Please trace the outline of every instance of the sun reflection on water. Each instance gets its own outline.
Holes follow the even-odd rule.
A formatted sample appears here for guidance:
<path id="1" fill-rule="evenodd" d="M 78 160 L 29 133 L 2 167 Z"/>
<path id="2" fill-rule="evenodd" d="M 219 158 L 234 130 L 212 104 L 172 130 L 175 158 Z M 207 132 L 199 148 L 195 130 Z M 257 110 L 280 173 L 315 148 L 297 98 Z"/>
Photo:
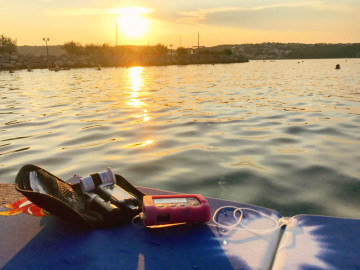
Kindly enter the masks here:
<path id="1" fill-rule="evenodd" d="M 143 67 L 130 67 L 127 76 L 129 80 L 130 87 L 129 98 L 126 104 L 134 109 L 139 109 L 134 113 L 133 117 L 137 119 L 134 123 L 147 122 L 152 118 L 149 115 L 148 110 L 143 107 L 147 107 L 147 103 L 143 101 L 143 97 L 146 93 L 142 92 L 143 82 Z M 141 147 L 146 146 L 153 143 L 154 141 L 150 139 L 143 141 L 129 144 L 123 147 L 128 148 Z"/>
<path id="2" fill-rule="evenodd" d="M 133 148 L 146 146 L 152 144 L 154 141 L 150 139 L 145 141 L 129 144 L 124 146 L 124 148 Z"/>
<path id="3" fill-rule="evenodd" d="M 128 76 L 131 82 L 132 86 L 132 90 L 136 92 L 137 91 L 139 91 L 142 84 L 142 79 L 141 74 L 143 70 L 143 67 L 132 67 L 129 69 L 129 73 Z"/>
<path id="4" fill-rule="evenodd" d="M 132 107 L 138 108 L 146 106 L 146 103 L 145 103 L 139 99 L 139 94 L 140 96 L 139 90 L 141 89 L 142 85 L 142 75 L 143 67 L 131 67 L 129 70 L 128 76 L 131 86 L 130 98 L 126 105 L 128 105 Z"/>

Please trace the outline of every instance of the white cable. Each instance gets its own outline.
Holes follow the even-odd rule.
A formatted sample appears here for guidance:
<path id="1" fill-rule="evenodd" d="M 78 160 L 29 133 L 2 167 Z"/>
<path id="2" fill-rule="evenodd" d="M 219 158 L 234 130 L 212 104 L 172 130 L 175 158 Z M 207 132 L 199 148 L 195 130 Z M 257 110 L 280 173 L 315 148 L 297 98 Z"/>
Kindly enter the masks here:
<path id="1" fill-rule="evenodd" d="M 259 233 L 266 233 L 274 231 L 278 229 L 285 224 L 281 222 L 280 222 L 269 215 L 266 214 L 251 208 L 244 208 L 232 206 L 224 206 L 219 208 L 215 211 L 213 215 L 212 220 L 215 225 L 209 224 L 211 226 L 219 227 L 230 230 L 234 229 L 239 230 L 245 230 L 250 232 Z M 249 228 L 243 224 L 241 222 L 243 218 L 244 214 L 244 210 L 254 212 L 272 221 L 275 225 L 275 226 L 269 229 L 253 229 Z M 224 209 L 234 209 L 233 213 L 233 217 L 236 221 L 236 222 L 230 225 L 228 225 L 222 224 L 215 220 L 219 212 Z M 237 212 L 240 212 L 240 216 L 238 218 L 237 216 Z M 239 225 L 243 227 L 244 228 L 234 228 L 238 226 Z"/>
<path id="2" fill-rule="evenodd" d="M 143 226 L 135 224 L 135 220 L 138 218 L 142 219 L 143 213 L 141 213 L 137 215 L 132 218 L 132 225 L 137 228 L 146 228 L 144 227 L 146 226 L 142 225 Z"/>
<path id="3" fill-rule="evenodd" d="M 243 213 L 240 209 L 240 216 L 238 219 L 236 216 L 236 212 L 241 208 L 237 208 L 232 206 L 225 206 L 218 208 L 214 213 L 212 219 L 213 223 L 217 226 L 215 227 L 223 227 L 221 228 L 231 229 L 235 227 L 240 224 L 241 221 L 243 216 Z M 234 224 L 230 225 L 224 225 L 216 221 L 215 219 L 219 211 L 220 211 L 226 208 L 234 208 L 233 216 L 236 221 Z"/>

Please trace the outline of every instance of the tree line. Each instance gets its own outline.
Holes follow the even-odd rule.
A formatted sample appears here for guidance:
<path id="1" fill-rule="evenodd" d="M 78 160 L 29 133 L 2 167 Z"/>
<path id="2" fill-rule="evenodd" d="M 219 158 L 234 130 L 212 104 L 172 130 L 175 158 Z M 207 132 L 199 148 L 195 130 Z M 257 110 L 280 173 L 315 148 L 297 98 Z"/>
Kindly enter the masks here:
<path id="1" fill-rule="evenodd" d="M 240 53 L 246 56 L 250 55 L 256 58 L 263 55 L 273 58 L 288 58 L 292 59 L 321 58 L 349 58 L 360 57 L 360 43 L 340 44 L 327 44 L 323 43 L 317 44 L 285 43 L 263 43 L 259 44 L 222 45 L 209 48 L 194 49 L 198 54 L 217 55 L 232 55 L 234 49 L 241 49 Z M 111 55 L 121 55 L 152 56 L 150 57 L 163 56 L 169 54 L 168 47 L 160 43 L 154 46 L 111 46 L 107 43 L 101 44 L 94 44 L 92 43 L 83 45 L 79 42 L 71 41 L 63 44 L 62 48 L 67 54 L 79 56 L 82 55 L 96 55 L 100 56 Z M 17 50 L 17 40 L 0 34 L 0 54 L 9 53 L 15 53 Z M 173 54 L 180 56 L 188 54 L 192 51 L 183 47 L 179 47 L 174 51 L 170 51 L 171 56 Z"/>
<path id="2" fill-rule="evenodd" d="M 240 49 L 244 55 L 250 55 L 255 58 L 260 57 L 276 58 L 291 59 L 305 59 L 328 58 L 353 58 L 360 57 L 360 43 L 332 44 L 322 43 L 312 44 L 290 43 L 262 43 L 258 44 L 247 44 L 235 45 L 235 48 Z"/>
<path id="3" fill-rule="evenodd" d="M 166 55 L 168 52 L 168 48 L 164 45 L 160 43 L 154 46 L 111 46 L 107 43 L 101 44 L 92 44 L 94 43 L 82 45 L 81 43 L 73 41 L 63 43 L 62 48 L 67 54 L 80 56 L 81 55 L 109 55 L 132 54 L 136 54 L 159 55 Z"/>
<path id="4" fill-rule="evenodd" d="M 73 41 L 65 43 L 62 47 L 68 54 L 73 55 L 110 55 L 133 54 L 151 56 L 155 56 L 166 55 L 170 53 L 168 47 L 163 44 L 159 43 L 154 46 L 128 46 L 124 45 L 120 46 L 111 46 L 106 43 L 100 45 L 91 43 L 83 45 L 81 43 Z M 201 54 L 214 55 L 232 55 L 231 49 L 217 50 L 210 50 L 205 48 L 197 49 L 197 53 Z M 188 54 L 192 51 L 188 49 L 183 47 L 179 47 L 175 50 L 174 54 L 180 56 Z M 171 49 L 170 54 L 172 55 L 173 51 Z"/>
<path id="5" fill-rule="evenodd" d="M 303 59 L 312 58 L 347 58 L 360 57 L 360 44 L 313 44 L 312 46 L 308 46 L 304 45 L 300 46 L 296 46 L 288 55 L 289 58 Z"/>
<path id="6" fill-rule="evenodd" d="M 74 41 L 70 41 L 63 44 L 61 47 L 67 54 L 76 56 L 87 55 L 95 55 L 99 56 L 110 55 L 119 55 L 123 54 L 132 55 L 137 55 L 156 56 L 167 55 L 169 51 L 168 47 L 163 44 L 159 43 L 154 46 L 128 46 L 124 45 L 120 46 L 111 46 L 107 43 L 99 44 L 90 43 L 84 45 L 78 42 Z M 0 39 L 0 54 L 5 53 L 13 53 L 17 51 L 17 41 L 1 34 Z M 221 51 L 215 50 L 210 50 L 205 48 L 198 50 L 198 54 L 219 55 L 231 55 L 232 51 L 229 49 L 225 49 Z M 191 50 L 180 46 L 175 50 L 174 54 L 180 56 L 184 55 L 189 54 Z M 172 50 L 170 53 L 172 54 Z"/>
<path id="7" fill-rule="evenodd" d="M 113 55 L 117 54 L 117 55 L 126 53 L 127 54 L 154 55 L 152 56 L 160 55 L 164 55 L 168 54 L 169 50 L 164 44 L 159 43 L 154 46 L 128 46 L 124 45 L 120 46 L 111 46 L 107 43 L 101 44 L 94 44 L 92 43 L 83 45 L 80 43 L 75 41 L 71 41 L 63 44 L 61 47 L 67 54 L 72 55 L 80 56 L 81 55 Z M 17 52 L 17 39 L 12 39 L 2 34 L 0 37 L 0 54 L 9 53 L 9 54 Z M 188 50 L 183 47 L 179 47 L 176 51 L 176 55 L 181 55 L 188 54 Z"/>
<path id="8" fill-rule="evenodd" d="M 9 53 L 11 53 L 16 52 L 17 46 L 17 40 L 15 40 L 5 36 L 2 34 L 0 37 L 0 54 Z"/>

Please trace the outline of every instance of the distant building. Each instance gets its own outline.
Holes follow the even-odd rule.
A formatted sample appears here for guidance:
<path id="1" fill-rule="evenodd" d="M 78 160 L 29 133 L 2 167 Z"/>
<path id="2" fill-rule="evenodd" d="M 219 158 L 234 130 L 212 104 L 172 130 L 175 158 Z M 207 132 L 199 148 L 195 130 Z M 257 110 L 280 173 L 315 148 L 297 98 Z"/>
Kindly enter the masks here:
<path id="1" fill-rule="evenodd" d="M 200 49 L 204 49 L 207 47 L 203 46 L 197 46 L 199 45 L 195 46 L 192 46 L 191 49 L 191 54 L 195 54 L 199 53 Z"/>

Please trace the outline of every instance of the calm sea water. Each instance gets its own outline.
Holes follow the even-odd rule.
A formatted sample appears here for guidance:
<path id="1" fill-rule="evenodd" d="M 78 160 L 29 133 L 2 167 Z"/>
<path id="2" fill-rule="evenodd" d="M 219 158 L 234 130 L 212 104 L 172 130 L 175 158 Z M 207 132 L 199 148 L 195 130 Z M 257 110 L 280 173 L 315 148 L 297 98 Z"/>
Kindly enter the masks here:
<path id="1" fill-rule="evenodd" d="M 27 163 L 35 163 L 65 180 L 75 173 L 86 176 L 93 172 L 104 171 L 107 166 L 124 176 L 134 184 L 180 192 L 195 193 L 273 208 L 286 216 L 304 213 L 360 218 L 360 59 L 334 59 L 330 60 L 311 60 L 253 61 L 241 64 L 122 68 L 86 69 L 52 72 L 47 70 L 19 71 L 13 74 L 0 71 L 0 183 L 13 183 L 18 170 Z M 335 64 L 341 64 L 341 70 L 335 70 Z"/>

